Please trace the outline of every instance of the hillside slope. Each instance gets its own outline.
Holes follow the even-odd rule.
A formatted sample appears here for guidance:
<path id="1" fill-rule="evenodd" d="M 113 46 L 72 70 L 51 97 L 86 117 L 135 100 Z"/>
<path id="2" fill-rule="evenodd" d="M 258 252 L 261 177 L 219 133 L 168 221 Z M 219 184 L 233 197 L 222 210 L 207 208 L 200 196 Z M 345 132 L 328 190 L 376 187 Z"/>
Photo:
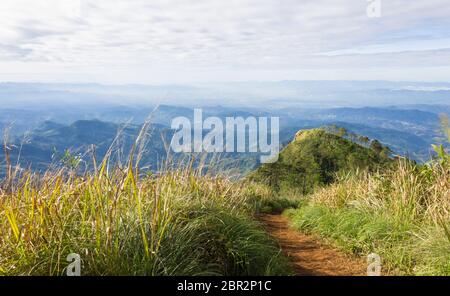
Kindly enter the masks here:
<path id="1" fill-rule="evenodd" d="M 333 182 L 337 173 L 342 171 L 345 172 L 364 169 L 368 169 L 372 170 L 387 164 L 389 160 L 370 149 L 328 132 L 323 129 L 312 129 L 298 132 L 295 138 L 280 154 L 279 159 L 276 163 L 263 165 L 249 177 L 253 180 L 266 184 L 278 191 L 295 188 L 304 194 L 309 193 L 316 187 L 329 184 Z"/>
<path id="2" fill-rule="evenodd" d="M 28 133 L 9 142 L 9 154 L 12 164 L 17 164 L 22 168 L 30 168 L 34 170 L 43 172 L 53 166 L 64 166 L 72 157 L 76 160 L 80 160 L 80 171 L 93 168 L 92 155 L 95 150 L 96 160 L 102 160 L 106 155 L 108 151 L 112 152 L 110 158 L 113 163 L 124 163 L 127 159 L 135 141 L 142 129 L 142 125 L 130 124 L 119 124 L 97 120 L 79 120 L 69 125 L 46 121 Z M 157 124 L 151 124 L 146 134 L 145 149 L 143 149 L 139 165 L 146 170 L 157 171 L 168 156 L 167 149 L 175 131 L 168 126 Z M 219 155 L 212 154 L 201 157 L 197 156 L 194 167 L 202 162 L 209 165 L 208 169 L 215 172 L 239 177 L 254 169 L 258 166 L 257 155 L 250 153 L 223 153 Z M 171 151 L 170 156 L 174 162 L 189 162 L 190 158 L 197 155 L 186 153 L 175 153 Z M 4 149 L 0 149 L 0 178 L 4 175 L 6 162 Z"/>
<path id="3" fill-rule="evenodd" d="M 112 147 L 114 161 L 122 161 L 126 160 L 128 154 L 140 131 L 143 126 L 134 124 L 123 125 L 95 120 L 79 120 L 69 125 L 65 125 L 49 121 L 45 122 L 30 132 L 10 144 L 10 151 L 11 160 L 13 164 L 19 163 L 23 168 L 31 168 L 37 171 L 45 171 L 53 164 L 60 162 L 64 156 L 66 151 L 70 151 L 71 154 L 80 159 L 87 165 L 91 164 L 92 158 L 92 146 L 95 146 L 95 155 L 97 159 L 103 159 L 108 150 Z M 156 169 L 158 162 L 166 156 L 166 151 L 164 145 L 164 139 L 171 139 L 173 131 L 166 127 L 155 123 L 148 132 L 148 136 L 151 140 L 146 147 L 141 164 Z M 5 158 L 4 151 L 2 148 L 0 154 L 0 166 Z"/>

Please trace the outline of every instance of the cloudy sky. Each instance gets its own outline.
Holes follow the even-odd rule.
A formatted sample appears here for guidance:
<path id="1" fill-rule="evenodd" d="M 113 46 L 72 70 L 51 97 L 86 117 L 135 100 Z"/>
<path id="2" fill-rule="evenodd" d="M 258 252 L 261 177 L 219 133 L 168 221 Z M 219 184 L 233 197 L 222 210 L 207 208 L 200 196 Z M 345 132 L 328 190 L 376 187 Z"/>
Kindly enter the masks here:
<path id="1" fill-rule="evenodd" d="M 448 0 L 267 0 L 0 0 L 0 81 L 135 83 L 182 83 L 216 81 L 333 79 L 355 79 L 438 81 L 450 81 L 450 4 Z M 368 6 L 375 7 L 370 1 L 381 2 L 381 17 L 369 17 L 367 13 Z M 368 9 L 373 16 L 377 10 Z"/>

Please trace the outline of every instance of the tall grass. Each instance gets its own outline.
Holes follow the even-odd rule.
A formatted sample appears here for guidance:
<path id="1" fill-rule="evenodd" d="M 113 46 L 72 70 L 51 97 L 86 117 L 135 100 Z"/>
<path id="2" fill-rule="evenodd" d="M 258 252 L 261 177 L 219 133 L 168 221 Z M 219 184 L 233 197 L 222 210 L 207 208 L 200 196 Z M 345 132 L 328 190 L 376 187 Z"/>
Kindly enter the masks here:
<path id="1" fill-rule="evenodd" d="M 140 172 L 138 164 L 139 154 L 146 148 L 137 144 L 138 150 L 132 149 L 127 166 L 110 164 L 111 149 L 100 164 L 93 160 L 94 168 L 81 174 L 74 168 L 53 169 L 41 175 L 28 170 L 13 175 L 11 164 L 7 164 L 8 173 L 0 188 L 0 275 L 64 275 L 68 265 L 67 254 L 76 253 L 82 257 L 82 275 L 276 275 L 290 273 L 288 266 L 279 249 L 252 217 L 255 196 L 267 194 L 256 187 L 233 182 L 223 177 L 205 174 L 202 167 L 193 168 L 192 162 L 181 162 L 176 165 L 165 163 L 157 174 Z M 138 137 L 145 138 L 145 130 Z"/>
<path id="2" fill-rule="evenodd" d="M 202 176 L 190 169 L 167 171 L 157 176 L 138 178 L 133 169 L 107 171 L 104 167 L 98 172 L 80 176 L 62 171 L 41 176 L 27 172 L 17 181 L 16 190 L 10 192 L 2 191 L 0 195 L 0 273 L 6 275 L 62 275 L 67 265 L 66 258 L 69 253 L 79 253 L 83 261 L 83 274 L 98 275 L 195 275 L 206 274 L 245 275 L 280 274 L 289 272 L 278 249 L 251 216 L 251 206 L 246 200 L 254 194 L 242 185 L 217 177 Z"/>
<path id="3" fill-rule="evenodd" d="M 345 250 L 361 255 L 366 255 L 375 252 L 382 256 L 385 264 L 385 270 L 395 273 L 406 274 L 419 274 L 450 275 L 450 237 L 447 229 L 450 224 L 450 163 L 441 158 L 421 167 L 406 160 L 399 160 L 395 168 L 384 172 L 376 173 L 359 172 L 355 174 L 341 175 L 336 183 L 318 190 L 308 198 L 310 203 L 296 211 L 292 210 L 287 213 L 292 218 L 294 225 L 300 229 L 314 233 L 328 239 Z"/>

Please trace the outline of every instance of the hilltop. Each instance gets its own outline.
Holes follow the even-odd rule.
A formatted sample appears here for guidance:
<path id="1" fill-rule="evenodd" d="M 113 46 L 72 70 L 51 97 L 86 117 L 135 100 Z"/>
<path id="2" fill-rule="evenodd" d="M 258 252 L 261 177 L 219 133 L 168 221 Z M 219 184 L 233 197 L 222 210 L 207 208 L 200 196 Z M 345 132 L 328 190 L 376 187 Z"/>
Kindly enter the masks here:
<path id="1" fill-rule="evenodd" d="M 280 153 L 279 160 L 275 163 L 263 165 L 252 174 L 250 175 L 250 179 L 267 184 L 278 191 L 295 188 L 304 194 L 309 193 L 316 187 L 331 184 L 335 179 L 336 174 L 340 172 L 346 172 L 366 169 L 373 170 L 388 164 L 389 158 L 383 155 L 378 151 L 363 146 L 341 136 L 332 133 L 323 128 L 302 130 L 297 133 L 293 141 L 286 146 L 284 150 Z"/>

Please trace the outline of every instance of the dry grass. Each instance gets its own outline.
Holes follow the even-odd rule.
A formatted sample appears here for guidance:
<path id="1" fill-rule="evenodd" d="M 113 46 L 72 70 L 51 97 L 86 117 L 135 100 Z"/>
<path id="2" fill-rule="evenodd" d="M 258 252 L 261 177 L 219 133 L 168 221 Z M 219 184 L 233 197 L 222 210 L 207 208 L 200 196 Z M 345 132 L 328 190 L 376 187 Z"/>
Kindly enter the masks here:
<path id="1" fill-rule="evenodd" d="M 370 174 L 366 172 L 341 176 L 339 181 L 328 187 L 319 190 L 310 197 L 312 201 L 326 205 L 333 208 L 337 208 L 349 205 L 365 211 L 383 211 L 388 215 L 395 217 L 404 222 L 413 221 L 423 221 L 430 223 L 439 224 L 444 217 L 450 217 L 450 170 L 442 163 L 436 163 L 420 167 L 405 160 L 399 160 L 396 169 L 381 173 Z"/>
<path id="2" fill-rule="evenodd" d="M 83 260 L 83 273 L 96 275 L 119 274 L 162 275 L 191 274 L 275 274 L 288 272 L 278 250 L 260 227 L 251 218 L 251 205 L 246 201 L 256 194 L 252 188 L 217 177 L 201 176 L 199 172 L 188 168 L 164 172 L 157 176 L 148 176 L 140 178 L 132 166 L 125 170 L 117 169 L 108 172 L 103 165 L 99 171 L 79 176 L 73 172 L 61 171 L 40 176 L 27 171 L 16 181 L 13 192 L 2 191 L 0 195 L 0 273 L 7 275 L 19 274 L 62 275 L 67 264 L 66 258 L 69 253 L 79 253 Z"/>
<path id="3" fill-rule="evenodd" d="M 289 212 L 297 227 L 307 231 L 311 231 L 331 240 L 345 250 L 363 255 L 375 252 L 381 255 L 385 261 L 386 268 L 395 273 L 405 274 L 437 274 L 450 275 L 450 237 L 449 233 L 450 219 L 450 163 L 445 159 L 437 159 L 424 166 L 417 165 L 405 160 L 399 160 L 396 167 L 388 171 L 377 173 L 363 172 L 339 176 L 339 181 L 325 188 L 319 189 L 309 197 L 309 204 L 298 210 Z"/>
<path id="4" fill-rule="evenodd" d="M 145 146 L 142 142 L 147 140 L 149 126 L 145 124 L 125 165 L 109 163 L 114 147 L 112 146 L 100 164 L 94 157 L 92 170 L 80 173 L 68 154 L 70 166 L 54 168 L 41 175 L 20 168 L 8 162 L 6 166 L 7 174 L 0 186 L 0 275 L 64 275 L 69 262 L 65 260 L 70 253 L 77 253 L 82 257 L 82 275 L 268 275 L 289 274 L 289 269 L 278 248 L 252 216 L 256 200 L 268 194 L 262 188 L 233 182 L 226 178 L 208 174 L 202 165 L 193 168 L 194 160 L 182 160 L 175 164 L 169 157 L 157 174 L 140 171 L 138 163 Z M 3 145 L 6 152 L 9 146 L 6 140 Z"/>

